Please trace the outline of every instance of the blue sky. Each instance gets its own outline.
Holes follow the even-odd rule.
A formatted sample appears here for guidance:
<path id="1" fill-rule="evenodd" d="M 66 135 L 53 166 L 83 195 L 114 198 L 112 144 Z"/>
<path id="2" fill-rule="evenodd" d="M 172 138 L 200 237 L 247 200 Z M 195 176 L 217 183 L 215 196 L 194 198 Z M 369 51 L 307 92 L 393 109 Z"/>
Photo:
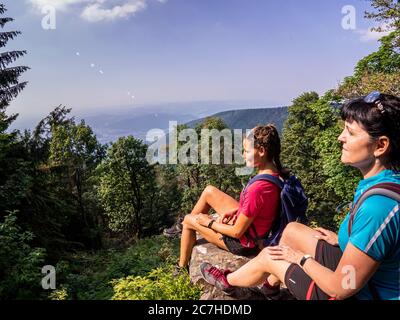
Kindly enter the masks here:
<path id="1" fill-rule="evenodd" d="M 32 116 L 40 118 L 50 112 L 55 105 L 63 104 L 79 111 L 102 107 L 110 110 L 114 107 L 126 105 L 137 106 L 146 104 L 211 100 L 264 100 L 271 104 L 286 105 L 302 92 L 312 90 L 321 93 L 336 86 L 340 80 L 352 73 L 355 63 L 378 47 L 377 36 L 366 31 L 374 22 L 363 19 L 364 11 L 369 8 L 366 0 L 178 0 L 4 0 L 8 10 L 7 14 L 16 20 L 6 26 L 6 30 L 14 29 L 22 31 L 22 35 L 8 44 L 7 49 L 25 49 L 29 54 L 17 62 L 31 67 L 30 71 L 23 75 L 23 80 L 29 81 L 29 85 L 11 105 L 8 112 L 20 113 L 19 121 Z M 356 10 L 356 30 L 343 30 L 342 25 L 342 7 L 351 4 Z M 46 16 L 40 10 L 42 6 L 51 4 L 56 10 L 56 30 L 46 30 L 42 28 L 42 19 Z"/>

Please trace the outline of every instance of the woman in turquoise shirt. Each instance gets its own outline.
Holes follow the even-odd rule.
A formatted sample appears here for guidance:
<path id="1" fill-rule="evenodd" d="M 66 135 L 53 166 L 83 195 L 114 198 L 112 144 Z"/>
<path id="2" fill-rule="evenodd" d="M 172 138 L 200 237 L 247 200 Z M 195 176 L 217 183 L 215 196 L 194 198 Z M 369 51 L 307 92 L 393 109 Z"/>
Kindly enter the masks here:
<path id="1" fill-rule="evenodd" d="M 353 220 L 351 232 L 349 236 L 349 214 L 342 223 L 338 235 L 331 231 L 321 228 L 312 229 L 302 224 L 290 223 L 285 229 L 279 246 L 266 248 L 255 258 L 234 272 L 219 269 L 207 263 L 202 263 L 201 272 L 206 281 L 229 293 L 236 287 L 252 287 L 262 284 L 262 289 L 269 297 L 279 293 L 280 284 L 284 283 L 292 294 L 298 299 L 326 300 L 331 299 L 346 299 L 352 297 L 359 299 L 377 299 L 400 300 L 400 223 L 399 202 L 382 195 L 372 195 L 362 203 Z M 338 138 L 342 145 L 341 161 L 360 170 L 364 178 L 359 184 L 355 193 L 354 202 L 370 187 L 379 183 L 388 182 L 400 185 L 400 98 L 393 96 L 374 92 L 365 97 L 349 101 L 342 108 L 341 115 L 345 125 L 342 133 Z"/>

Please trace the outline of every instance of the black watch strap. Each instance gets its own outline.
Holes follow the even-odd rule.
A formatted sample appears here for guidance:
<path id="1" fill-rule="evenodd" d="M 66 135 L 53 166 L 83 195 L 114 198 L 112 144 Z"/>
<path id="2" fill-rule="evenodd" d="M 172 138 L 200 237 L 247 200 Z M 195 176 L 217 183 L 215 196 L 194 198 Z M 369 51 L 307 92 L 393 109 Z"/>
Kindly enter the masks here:
<path id="1" fill-rule="evenodd" d="M 300 266 L 303 267 L 306 261 L 310 258 L 312 258 L 312 256 L 310 255 L 304 255 L 301 260 L 300 262 Z"/>
<path id="2" fill-rule="evenodd" d="M 212 228 L 212 224 L 216 221 L 215 220 L 211 220 L 208 225 L 208 228 L 211 229 Z"/>

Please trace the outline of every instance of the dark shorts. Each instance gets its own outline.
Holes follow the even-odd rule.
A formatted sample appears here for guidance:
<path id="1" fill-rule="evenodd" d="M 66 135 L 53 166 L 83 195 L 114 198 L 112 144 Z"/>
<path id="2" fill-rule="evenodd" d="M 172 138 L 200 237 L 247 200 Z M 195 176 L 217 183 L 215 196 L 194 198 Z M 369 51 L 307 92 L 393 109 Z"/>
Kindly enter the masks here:
<path id="1" fill-rule="evenodd" d="M 256 256 L 260 251 L 258 247 L 251 248 L 243 247 L 239 240 L 239 239 L 234 238 L 224 235 L 221 238 L 226 246 L 230 252 L 236 255 L 249 257 L 247 256 Z"/>
<path id="2" fill-rule="evenodd" d="M 285 283 L 288 289 L 294 297 L 299 300 L 329 300 L 331 297 L 324 293 L 298 264 L 291 264 L 288 269 L 285 275 Z M 319 240 L 317 244 L 315 255 L 315 259 L 317 262 L 333 271 L 335 271 L 343 254 L 340 248 L 329 244 L 323 240 Z"/>

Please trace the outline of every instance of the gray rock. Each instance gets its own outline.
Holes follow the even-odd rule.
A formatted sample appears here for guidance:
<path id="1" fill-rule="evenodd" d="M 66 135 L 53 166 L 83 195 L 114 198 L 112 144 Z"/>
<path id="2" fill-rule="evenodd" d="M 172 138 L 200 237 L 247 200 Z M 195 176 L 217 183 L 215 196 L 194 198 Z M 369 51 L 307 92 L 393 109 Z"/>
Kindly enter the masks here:
<path id="1" fill-rule="evenodd" d="M 255 289 L 253 293 L 252 289 L 238 288 L 232 296 L 227 295 L 213 286 L 204 281 L 200 272 L 200 265 L 204 262 L 208 262 L 219 268 L 225 269 L 236 270 L 250 260 L 249 258 L 234 255 L 224 250 L 220 249 L 216 246 L 207 242 L 203 239 L 199 239 L 193 250 L 190 265 L 190 276 L 192 283 L 201 285 L 203 288 L 203 293 L 200 300 L 224 300 L 259 299 L 264 299 L 264 296 Z"/>

